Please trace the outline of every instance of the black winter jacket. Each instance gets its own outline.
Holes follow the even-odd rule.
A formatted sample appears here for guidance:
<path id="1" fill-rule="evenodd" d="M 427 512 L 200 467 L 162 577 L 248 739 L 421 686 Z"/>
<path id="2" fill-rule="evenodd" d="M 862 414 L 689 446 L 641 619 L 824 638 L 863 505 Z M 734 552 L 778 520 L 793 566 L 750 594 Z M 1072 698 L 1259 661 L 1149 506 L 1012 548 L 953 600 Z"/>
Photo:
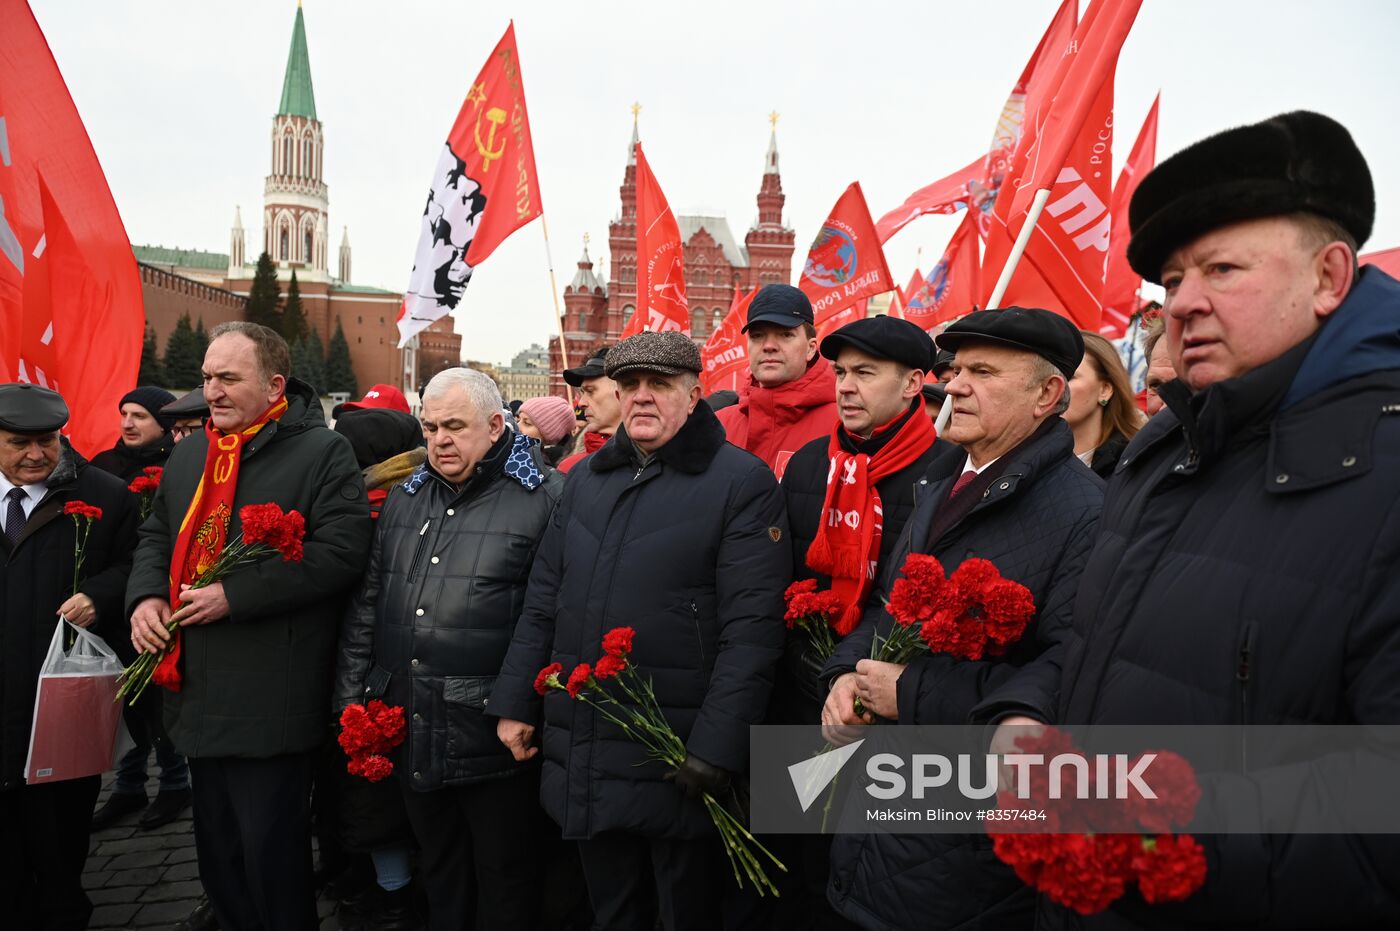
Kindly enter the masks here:
<path id="1" fill-rule="evenodd" d="M 496 720 L 485 716 L 493 686 L 524 603 L 526 585 L 536 549 L 562 491 L 564 476 L 547 468 L 529 439 L 506 430 L 464 485 L 452 485 L 425 463 L 405 482 L 392 488 L 379 518 L 364 583 L 352 603 L 341 632 L 334 711 L 370 696 L 404 708 L 408 721 L 407 739 L 398 751 L 396 766 L 411 788 L 421 792 L 511 774 L 520 769 L 496 736 Z M 506 472 L 507 462 L 530 465 L 513 475 Z"/>
<path id="2" fill-rule="evenodd" d="M 93 524 L 86 548 L 80 591 L 93 599 L 97 617 L 90 630 L 114 645 L 130 638 L 123 597 L 136 538 L 137 500 L 119 479 L 92 466 L 63 440 L 59 461 L 47 482 L 47 492 L 31 513 L 18 543 L 14 546 L 0 533 L 0 707 L 0 790 L 11 790 L 24 784 L 22 776 L 32 727 L 38 677 L 58 621 L 57 609 L 72 593 L 76 524 L 61 512 L 66 502 L 81 501 L 102 508 L 103 516 Z"/>
<path id="3" fill-rule="evenodd" d="M 232 614 L 218 622 L 183 628 L 182 691 L 164 694 L 165 724 L 178 750 L 190 757 L 268 757 L 308 750 L 325 743 L 338 632 L 352 587 L 360 581 L 369 550 L 372 530 L 363 479 L 347 440 L 326 428 L 319 399 L 308 385 L 292 377 L 287 388 L 289 406 L 281 420 L 269 423 L 244 446 L 229 537 L 241 532 L 236 511 L 244 505 L 272 502 L 302 512 L 307 526 L 302 562 L 286 562 L 274 556 L 238 570 L 222 581 Z M 127 593 L 128 614 L 145 597 L 169 598 L 170 555 L 182 520 L 202 475 L 209 440 L 201 432 L 179 443 L 170 457 L 149 518 L 142 524 Z"/>
<path id="4" fill-rule="evenodd" d="M 750 725 L 761 723 L 784 636 L 782 592 L 792 574 L 786 517 L 778 482 L 760 459 L 730 444 L 709 407 L 702 400 L 676 436 L 641 466 L 623 429 L 568 476 L 562 500 L 545 535 L 530 578 L 525 607 L 491 701 L 492 715 L 544 726 L 541 802 L 569 838 L 587 838 L 609 830 L 655 837 L 692 838 L 714 833 L 703 806 L 663 779 L 668 768 L 646 759 L 642 748 L 584 704 L 553 690 L 542 701 L 532 688 L 537 672 L 552 661 L 563 663 L 566 675 L 578 662 L 595 662 L 604 632 L 626 625 L 637 630 L 632 660 L 650 680 L 666 718 L 694 756 L 736 774 L 747 769 Z"/>
<path id="5" fill-rule="evenodd" d="M 1091 548 L 1102 503 L 1102 482 L 1074 455 L 1072 430 L 1056 417 L 997 463 L 999 473 L 970 512 L 935 540 L 927 539 L 935 517 L 966 462 L 966 454 L 955 446 L 936 459 L 928 475 L 930 488 L 907 525 L 902 544 L 882 574 L 881 592 L 887 595 L 909 551 L 934 554 L 950 574 L 967 558 L 990 559 L 1004 576 L 1029 587 L 1038 612 L 1021 640 L 1002 657 L 974 662 L 938 655 L 913 659 L 896 683 L 901 724 L 964 724 L 970 720 L 989 721 L 1016 711 L 1050 721 L 1056 706 L 1063 648 L 1080 575 Z M 986 835 L 870 835 L 838 835 L 833 845 L 829 897 L 840 913 L 866 928 L 887 931 L 910 928 L 1028 929 L 1033 919 L 1033 895 L 993 853 Z M 893 622 L 874 597 L 859 628 L 841 643 L 825 671 L 829 677 L 854 668 L 856 661 L 869 655 L 876 623 L 884 629 Z"/>
<path id="6" fill-rule="evenodd" d="M 1084 573 L 1065 661 L 1062 721 L 1101 724 L 1400 724 L 1400 327 L 1400 283 L 1373 268 L 1363 268 L 1358 284 L 1315 336 L 1269 364 L 1190 396 L 1180 381 L 1162 388 L 1168 406 L 1133 439 L 1109 487 L 1099 538 Z M 1180 906 L 1146 908 L 1134 894 L 1089 920 L 1042 903 L 1042 928 L 1319 927 L 1400 927 L 1400 837 L 1375 835 L 1201 835 L 1209 866 L 1206 886 Z M 1324 811 L 1330 800 L 1309 789 L 1306 774 L 1337 763 L 1328 757 L 1306 765 L 1300 781 L 1241 748 L 1231 803 L 1254 810 L 1309 805 Z"/>
<path id="7" fill-rule="evenodd" d="M 121 479 L 127 484 L 143 473 L 144 468 L 154 466 L 163 467 L 175 445 L 172 435 L 168 431 L 155 440 L 137 447 L 128 447 L 120 437 L 113 447 L 98 454 L 91 461 L 92 465 Z"/>
<path id="8" fill-rule="evenodd" d="M 816 578 L 820 588 L 830 587 L 830 579 L 808 568 L 805 558 L 823 517 L 830 460 L 827 437 L 804 445 L 790 460 L 781 482 L 787 505 L 793 550 L 794 579 Z M 817 724 L 827 689 L 820 676 L 822 664 L 810 650 L 810 642 L 804 632 L 789 630 L 767 724 Z M 930 486 L 925 474 L 941 451 L 953 448 L 945 441 L 935 440 L 916 461 L 876 483 L 884 513 L 878 565 L 885 566 L 898 545 L 907 521 Z M 849 452 L 868 451 L 869 441 L 855 445 L 843 434 Z M 924 416 L 922 396 L 918 397 L 914 416 Z"/>

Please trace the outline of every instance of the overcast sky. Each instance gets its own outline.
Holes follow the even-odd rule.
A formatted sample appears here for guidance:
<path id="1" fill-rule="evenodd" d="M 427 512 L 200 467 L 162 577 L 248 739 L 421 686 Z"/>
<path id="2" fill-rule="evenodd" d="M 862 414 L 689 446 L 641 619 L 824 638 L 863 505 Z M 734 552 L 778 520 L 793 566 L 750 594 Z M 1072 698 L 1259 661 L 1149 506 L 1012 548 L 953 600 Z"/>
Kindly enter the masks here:
<path id="1" fill-rule="evenodd" d="M 723 212 L 739 241 L 754 220 L 770 111 L 776 109 L 787 222 L 796 229 L 795 273 L 828 209 L 851 180 L 860 180 L 876 217 L 917 188 L 963 165 L 986 148 L 1003 101 L 1058 4 L 1056 0 L 845 2 L 578 3 L 537 0 L 527 4 L 364 0 L 306 0 L 305 15 L 317 110 L 325 129 L 333 265 L 343 226 L 350 228 L 354 282 L 400 290 L 407 284 L 430 173 L 468 86 L 514 15 L 557 285 L 563 292 L 588 232 L 598 259 L 617 206 L 635 99 L 642 103 L 641 134 L 652 167 L 676 213 Z M 250 259 L 260 250 L 263 188 L 295 10 L 295 1 L 30 0 L 92 138 L 132 242 L 227 252 L 234 205 L 242 205 Z M 1117 68 L 1115 176 L 1158 89 L 1162 91 L 1159 158 L 1219 129 L 1302 107 L 1326 112 L 1349 127 L 1373 168 L 1378 208 L 1370 250 L 1400 245 L 1400 135 L 1395 114 L 1400 4 L 1378 0 L 1146 0 Z M 477 269 L 455 321 L 467 357 L 499 362 L 554 331 L 544 240 L 538 220 L 517 232 Z M 912 223 L 885 247 L 892 273 L 899 282 L 936 262 L 957 220 L 932 216 Z"/>

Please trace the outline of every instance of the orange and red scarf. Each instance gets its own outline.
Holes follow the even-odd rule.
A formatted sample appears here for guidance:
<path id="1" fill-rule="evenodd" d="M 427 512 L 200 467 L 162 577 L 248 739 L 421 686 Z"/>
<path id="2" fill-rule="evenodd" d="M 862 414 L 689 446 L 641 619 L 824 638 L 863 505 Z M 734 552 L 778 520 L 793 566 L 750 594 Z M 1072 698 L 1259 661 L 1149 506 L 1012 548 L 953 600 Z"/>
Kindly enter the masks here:
<path id="1" fill-rule="evenodd" d="M 208 447 L 203 473 L 180 525 L 173 549 L 169 575 L 170 581 L 169 603 L 175 610 L 180 604 L 181 585 L 190 583 L 213 565 L 225 546 L 232 515 L 242 454 L 245 446 L 268 422 L 280 420 L 289 406 L 284 395 L 251 425 L 235 433 L 225 433 L 215 428 L 211 419 L 205 425 Z M 152 673 L 152 682 L 177 692 L 182 688 L 179 664 L 181 653 L 181 630 L 177 628 L 170 646 Z"/>
<path id="2" fill-rule="evenodd" d="M 828 442 L 829 466 L 825 499 L 817 532 L 805 559 L 810 568 L 831 577 L 831 589 L 841 600 L 844 608 L 834 627 L 842 637 L 850 633 L 859 621 L 871 585 L 879 557 L 882 534 L 883 511 L 876 483 L 913 463 L 929 448 L 937 436 L 930 418 L 919 408 L 874 431 L 876 436 L 904 421 L 896 434 L 873 455 L 849 452 L 841 443 L 844 428 L 838 422 Z"/>

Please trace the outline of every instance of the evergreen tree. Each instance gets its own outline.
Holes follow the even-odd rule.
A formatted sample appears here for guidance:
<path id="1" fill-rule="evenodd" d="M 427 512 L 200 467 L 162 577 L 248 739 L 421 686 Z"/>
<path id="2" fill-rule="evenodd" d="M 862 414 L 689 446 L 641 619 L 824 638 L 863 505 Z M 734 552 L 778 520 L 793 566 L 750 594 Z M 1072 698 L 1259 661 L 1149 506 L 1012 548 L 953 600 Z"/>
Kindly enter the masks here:
<path id="1" fill-rule="evenodd" d="M 192 327 L 189 314 L 185 313 L 181 316 L 168 340 L 163 361 L 165 380 L 173 387 L 188 390 L 200 383 L 203 357 L 198 351 L 195 334 Z"/>
<path id="2" fill-rule="evenodd" d="M 267 253 L 263 252 L 259 256 L 245 311 L 246 318 L 251 322 L 264 325 L 280 332 L 281 310 L 279 305 L 281 297 L 274 263 Z"/>
<path id="3" fill-rule="evenodd" d="M 209 337 L 201 315 L 198 321 L 194 332 L 195 340 L 195 344 L 201 364 L 209 344 Z"/>
<path id="4" fill-rule="evenodd" d="M 293 375 L 312 386 L 320 394 L 325 393 L 325 370 L 319 338 L 313 329 L 307 338 L 296 340 L 290 347 Z"/>
<path id="5" fill-rule="evenodd" d="M 351 362 L 349 347 L 340 320 L 337 319 L 336 328 L 328 346 L 326 361 L 326 383 L 325 387 L 328 392 L 345 392 L 352 398 L 358 395 L 355 376 Z"/>
<path id="6" fill-rule="evenodd" d="M 306 337 L 308 326 L 300 297 L 299 286 L 295 271 L 292 271 L 289 286 L 282 309 L 280 331 L 289 345 Z"/>
<path id="7" fill-rule="evenodd" d="M 138 385 L 155 385 L 159 386 L 165 384 L 163 370 L 157 350 L 156 336 L 153 328 L 148 324 L 145 331 L 138 375 Z"/>

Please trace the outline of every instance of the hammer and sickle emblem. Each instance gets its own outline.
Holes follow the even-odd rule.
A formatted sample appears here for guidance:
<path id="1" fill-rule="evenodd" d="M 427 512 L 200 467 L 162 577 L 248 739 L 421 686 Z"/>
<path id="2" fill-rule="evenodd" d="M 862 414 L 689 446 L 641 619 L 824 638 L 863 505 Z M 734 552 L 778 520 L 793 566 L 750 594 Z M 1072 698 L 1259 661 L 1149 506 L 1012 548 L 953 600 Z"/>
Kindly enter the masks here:
<path id="1" fill-rule="evenodd" d="M 235 436 L 222 436 L 216 442 L 216 446 L 223 454 L 216 458 L 213 473 L 214 484 L 222 484 L 229 480 L 232 473 L 237 449 L 239 445 L 239 438 Z"/>
<path id="2" fill-rule="evenodd" d="M 475 129 L 475 139 L 478 151 L 483 159 L 482 173 L 486 173 L 492 160 L 498 159 L 503 155 L 506 144 L 506 139 L 502 139 L 498 147 L 492 149 L 495 139 L 496 131 L 499 126 L 503 125 L 507 118 L 507 112 L 499 107 L 490 107 L 483 115 L 490 124 L 487 141 L 483 143 L 480 136 L 480 127 L 481 117 L 478 118 Z"/>

